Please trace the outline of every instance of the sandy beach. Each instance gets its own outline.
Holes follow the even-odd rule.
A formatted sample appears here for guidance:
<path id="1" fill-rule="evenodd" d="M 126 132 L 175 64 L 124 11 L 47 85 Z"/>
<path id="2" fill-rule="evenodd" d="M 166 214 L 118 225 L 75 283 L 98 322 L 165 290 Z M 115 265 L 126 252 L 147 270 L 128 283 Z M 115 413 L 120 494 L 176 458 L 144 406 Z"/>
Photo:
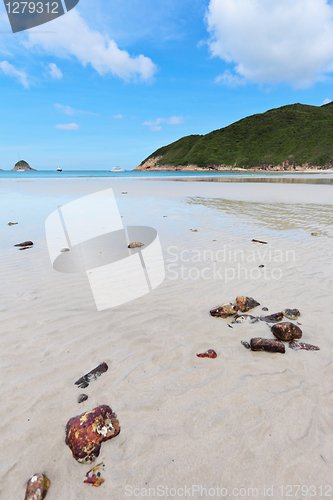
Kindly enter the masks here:
<path id="1" fill-rule="evenodd" d="M 228 182 L 178 182 L 170 180 L 86 179 L 1 181 L 0 190 L 1 301 L 0 306 L 1 359 L 1 401 L 0 418 L 2 453 L 0 464 L 0 498 L 10 500 L 24 498 L 27 479 L 36 472 L 42 472 L 52 481 L 46 500 L 74 500 L 142 498 L 241 498 L 278 499 L 290 496 L 297 499 L 333 496 L 333 365 L 332 361 L 333 221 L 333 185 L 312 183 Z M 97 311 L 86 274 L 57 273 L 51 266 L 45 235 L 45 220 L 58 205 L 112 187 L 124 225 L 145 225 L 157 229 L 163 251 L 166 278 L 158 288 L 132 302 L 102 311 Z M 240 343 L 255 337 L 274 338 L 266 322 L 235 324 L 208 314 L 214 306 L 234 301 L 237 295 L 252 296 L 261 304 L 249 313 L 258 316 L 292 308 L 299 308 L 303 342 L 320 346 L 320 351 L 295 351 L 286 346 L 285 354 L 249 351 Z M 65 443 L 65 425 L 70 418 L 103 404 L 109 405 L 119 418 L 121 434 L 103 444 L 96 463 L 105 462 L 104 482 L 99 489 L 83 483 L 90 466 L 77 463 Z M 110 369 L 82 391 L 73 383 L 104 360 Z M 32 239 L 34 247 L 21 251 L 13 244 Z M 196 354 L 215 349 L 217 359 L 198 358 Z M 79 405 L 77 397 L 83 391 L 90 397 Z M 252 238 L 265 241 L 267 245 L 252 242 Z"/>

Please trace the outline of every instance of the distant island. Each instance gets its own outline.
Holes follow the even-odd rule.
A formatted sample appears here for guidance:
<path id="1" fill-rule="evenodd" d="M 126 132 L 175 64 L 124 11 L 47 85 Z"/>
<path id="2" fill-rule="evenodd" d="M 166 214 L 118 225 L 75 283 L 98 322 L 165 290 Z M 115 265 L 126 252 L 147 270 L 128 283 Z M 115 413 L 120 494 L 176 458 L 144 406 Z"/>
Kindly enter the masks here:
<path id="1" fill-rule="evenodd" d="M 157 150 L 148 157 L 134 170 L 139 171 L 145 170 L 156 171 L 242 171 L 246 169 L 247 171 L 320 170 L 333 168 L 333 102 L 319 107 L 300 104 L 289 105 L 270 110 L 264 113 L 250 116 L 223 128 L 204 135 L 189 135 Z"/>
<path id="2" fill-rule="evenodd" d="M 31 168 L 27 162 L 23 160 L 21 160 L 17 162 L 12 170 L 13 171 L 23 171 L 21 170 L 28 171 L 36 171 L 36 169 Z"/>

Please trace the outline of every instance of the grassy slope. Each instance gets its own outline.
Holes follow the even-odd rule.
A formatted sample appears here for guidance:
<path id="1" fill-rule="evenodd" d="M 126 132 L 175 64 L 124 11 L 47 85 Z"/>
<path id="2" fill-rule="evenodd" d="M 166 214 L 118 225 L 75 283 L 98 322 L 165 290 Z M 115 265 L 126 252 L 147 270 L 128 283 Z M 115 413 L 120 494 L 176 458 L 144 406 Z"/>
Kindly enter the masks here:
<path id="1" fill-rule="evenodd" d="M 167 146 L 160 148 L 146 159 L 162 155 L 159 165 L 187 165 L 192 164 L 201 167 L 209 165 L 234 165 L 236 162 L 238 167 L 254 167 L 272 163 L 276 165 L 288 160 L 299 165 L 308 162 L 318 166 L 327 165 L 329 158 L 333 156 L 333 102 L 320 107 L 298 104 L 290 105 L 270 110 L 265 113 L 250 116 L 222 129 L 214 131 L 205 135 L 194 135 L 185 137 Z"/>

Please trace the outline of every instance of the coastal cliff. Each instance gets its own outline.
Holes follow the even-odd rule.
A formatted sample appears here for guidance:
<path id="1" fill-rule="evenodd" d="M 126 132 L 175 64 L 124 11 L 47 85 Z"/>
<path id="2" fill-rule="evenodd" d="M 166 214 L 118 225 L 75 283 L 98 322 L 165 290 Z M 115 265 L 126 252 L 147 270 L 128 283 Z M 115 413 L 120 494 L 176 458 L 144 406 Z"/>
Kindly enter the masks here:
<path id="1" fill-rule="evenodd" d="M 204 135 L 195 135 L 187 136 L 157 150 L 149 156 L 134 170 L 139 171 L 273 171 L 302 171 L 333 169 L 333 102 L 319 107 L 300 104 L 289 105 L 270 110 L 264 113 L 250 116 L 228 126 Z"/>

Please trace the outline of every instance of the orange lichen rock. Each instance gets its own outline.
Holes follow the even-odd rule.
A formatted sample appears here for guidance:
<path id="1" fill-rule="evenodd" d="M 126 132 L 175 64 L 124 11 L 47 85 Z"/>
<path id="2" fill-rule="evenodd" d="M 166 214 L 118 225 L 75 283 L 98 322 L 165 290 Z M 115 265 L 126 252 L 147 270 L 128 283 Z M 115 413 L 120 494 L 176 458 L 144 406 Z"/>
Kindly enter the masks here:
<path id="1" fill-rule="evenodd" d="M 70 448 L 75 459 L 81 463 L 89 463 L 93 462 L 100 452 L 101 443 L 116 436 L 120 433 L 120 427 L 116 415 L 108 405 L 102 405 L 90 411 L 74 417 L 67 422 L 66 429 L 66 443 Z"/>
<path id="2" fill-rule="evenodd" d="M 49 480 L 45 475 L 38 473 L 32 476 L 28 481 L 26 491 L 25 500 L 42 500 L 44 499 L 51 484 Z"/>
<path id="3" fill-rule="evenodd" d="M 132 249 L 133 248 L 138 248 L 144 246 L 144 244 L 140 242 L 131 242 L 128 246 L 128 248 Z"/>
<path id="4" fill-rule="evenodd" d="M 242 296 L 238 296 L 237 298 L 236 296 L 236 303 L 238 306 L 241 312 L 246 312 L 260 305 L 261 304 L 251 297 Z"/>
<path id="5" fill-rule="evenodd" d="M 197 357 L 202 357 L 215 358 L 217 357 L 217 353 L 212 349 L 210 349 L 204 353 L 197 354 Z"/>
<path id="6" fill-rule="evenodd" d="M 92 486 L 97 487 L 98 487 L 105 481 L 101 476 L 101 469 L 104 469 L 104 463 L 102 462 L 91 469 L 87 472 L 86 477 L 84 483 L 92 484 Z"/>

